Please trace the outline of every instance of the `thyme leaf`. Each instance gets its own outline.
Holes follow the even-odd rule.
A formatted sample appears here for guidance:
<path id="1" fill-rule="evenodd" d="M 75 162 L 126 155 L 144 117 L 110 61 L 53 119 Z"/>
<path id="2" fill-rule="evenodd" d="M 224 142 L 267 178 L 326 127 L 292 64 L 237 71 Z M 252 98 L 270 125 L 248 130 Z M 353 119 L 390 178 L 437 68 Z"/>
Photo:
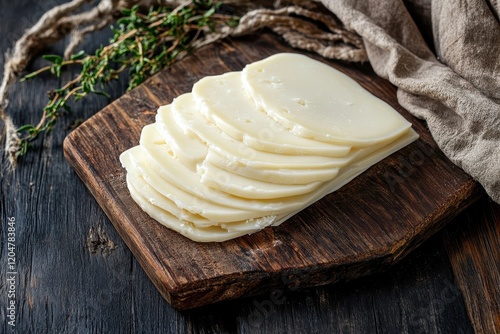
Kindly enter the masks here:
<path id="1" fill-rule="evenodd" d="M 21 81 L 31 79 L 46 71 L 59 78 L 65 67 L 76 65 L 81 66 L 81 71 L 76 77 L 59 88 L 49 92 L 49 100 L 37 125 L 26 124 L 17 129 L 20 140 L 19 149 L 16 153 L 16 158 L 24 156 L 29 150 L 33 142 L 42 135 L 50 133 L 61 116 L 71 112 L 70 102 L 82 100 L 90 94 L 98 94 L 110 97 L 105 90 L 106 85 L 110 82 L 118 79 L 122 73 L 128 70 L 129 76 L 128 90 L 135 88 L 149 77 L 172 64 L 180 57 L 190 51 L 194 42 L 208 32 L 212 31 L 216 25 L 222 24 L 234 27 L 238 21 L 234 16 L 218 13 L 220 2 L 195 0 L 173 8 L 166 6 L 151 7 L 148 12 L 142 12 L 137 5 L 122 11 L 122 15 L 111 28 L 113 35 L 108 45 L 99 47 L 93 54 L 88 54 L 83 50 L 74 54 L 66 60 L 58 55 L 46 55 L 42 57 L 51 64 L 24 76 Z"/>

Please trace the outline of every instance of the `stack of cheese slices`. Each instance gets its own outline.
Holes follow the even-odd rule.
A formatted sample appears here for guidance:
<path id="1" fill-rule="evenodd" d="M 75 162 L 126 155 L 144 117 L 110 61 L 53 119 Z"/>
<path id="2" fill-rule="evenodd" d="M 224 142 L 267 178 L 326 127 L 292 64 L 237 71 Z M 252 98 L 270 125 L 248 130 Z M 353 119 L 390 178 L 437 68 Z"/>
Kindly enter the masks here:
<path id="1" fill-rule="evenodd" d="M 345 184 L 374 164 L 418 138 L 406 120 L 387 104 L 369 93 L 347 76 L 327 65 L 300 54 L 283 53 L 249 64 L 241 71 L 206 77 L 195 83 L 192 92 L 178 96 L 171 104 L 159 108 L 155 123 L 143 127 L 139 145 L 124 152 L 119 158 L 127 172 L 126 181 L 131 195 L 144 211 L 160 223 L 193 240 L 202 242 L 223 241 L 258 231 L 270 225 L 278 225 L 299 211 Z"/>

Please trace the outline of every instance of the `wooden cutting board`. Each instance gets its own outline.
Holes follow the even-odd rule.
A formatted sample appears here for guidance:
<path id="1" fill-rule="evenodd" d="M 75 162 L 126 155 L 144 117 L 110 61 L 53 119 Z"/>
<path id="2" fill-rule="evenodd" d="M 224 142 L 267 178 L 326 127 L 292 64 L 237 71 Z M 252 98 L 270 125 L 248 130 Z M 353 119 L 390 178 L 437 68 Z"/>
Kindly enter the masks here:
<path id="1" fill-rule="evenodd" d="M 335 62 L 326 62 L 351 76 L 367 89 L 390 104 L 409 120 L 420 135 L 420 139 L 377 164 L 338 191 L 325 197 L 279 226 L 223 243 L 196 243 L 156 223 L 138 207 L 129 195 L 125 182 L 125 173 L 119 161 L 120 152 L 138 144 L 142 126 L 153 122 L 157 107 L 169 103 L 179 94 L 191 91 L 193 83 L 205 76 L 223 73 L 232 70 L 241 70 L 246 64 L 279 52 L 300 52 L 290 48 L 269 33 L 242 39 L 229 39 L 197 51 L 112 103 L 76 129 L 65 139 L 64 150 L 66 158 L 96 199 L 162 295 L 177 309 L 188 309 L 220 301 L 278 290 L 316 286 L 353 278 L 382 270 L 397 261 L 442 227 L 445 223 L 482 195 L 479 186 L 459 168 L 453 165 L 438 149 L 423 123 L 409 115 L 396 101 L 396 90 L 392 85 L 373 74 L 370 68 Z"/>

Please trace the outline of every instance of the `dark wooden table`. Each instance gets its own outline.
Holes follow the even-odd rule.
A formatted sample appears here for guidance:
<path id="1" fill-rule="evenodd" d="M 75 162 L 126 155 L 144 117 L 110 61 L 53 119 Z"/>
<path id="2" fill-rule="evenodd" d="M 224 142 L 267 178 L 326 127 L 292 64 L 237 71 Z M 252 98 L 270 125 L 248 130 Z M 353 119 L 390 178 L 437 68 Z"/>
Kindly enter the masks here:
<path id="1" fill-rule="evenodd" d="M 184 312 L 175 311 L 160 295 L 115 230 L 97 203 L 63 157 L 62 143 L 77 118 L 88 118 L 125 92 L 125 79 L 110 86 L 111 99 L 92 97 L 74 107 L 74 114 L 63 119 L 52 134 L 37 143 L 37 151 L 24 159 L 14 173 L 7 172 L 5 159 L 2 155 L 0 209 L 0 333 L 262 333 L 500 333 L 500 207 L 485 197 L 451 222 L 442 230 L 389 270 L 349 282 L 297 291 L 290 289 L 280 291 L 280 295 L 265 295 L 231 301 Z M 3 68 L 5 51 L 45 10 L 62 1 L 0 1 L 0 62 Z M 56 87 L 60 81 L 45 75 L 31 82 L 18 84 L 12 89 L 9 109 L 16 124 L 36 123 L 47 98 L 46 92 Z M 116 249 L 108 252 L 92 252 L 85 246 L 91 229 L 101 229 L 114 244 Z M 85 41 L 83 48 L 90 50 L 109 39 L 109 33 L 104 31 Z M 9 226 L 15 226 L 15 248 L 9 250 Z M 62 52 L 64 42 L 49 49 L 44 53 Z M 63 81 L 75 75 L 75 69 L 63 72 Z M 37 57 L 31 68 L 39 67 L 43 61 Z M 9 325 L 10 314 L 15 314 L 15 327 Z M 16 304 L 9 309 L 12 299 Z"/>

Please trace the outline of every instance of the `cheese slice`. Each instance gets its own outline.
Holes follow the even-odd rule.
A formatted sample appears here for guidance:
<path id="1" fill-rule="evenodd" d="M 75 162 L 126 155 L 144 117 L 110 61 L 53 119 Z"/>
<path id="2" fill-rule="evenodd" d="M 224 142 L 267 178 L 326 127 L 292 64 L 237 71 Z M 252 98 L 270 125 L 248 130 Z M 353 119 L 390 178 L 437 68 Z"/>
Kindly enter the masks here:
<path id="1" fill-rule="evenodd" d="M 220 178 L 213 174 L 214 169 L 211 165 L 244 177 L 260 181 L 283 184 L 307 184 L 326 181 L 332 179 L 338 172 L 338 168 L 314 169 L 257 169 L 226 159 L 214 151 L 208 149 L 207 145 L 200 140 L 194 133 L 190 131 L 184 132 L 176 123 L 172 116 L 171 105 L 159 107 L 156 117 L 155 125 L 162 138 L 168 145 L 175 157 L 187 167 L 194 171 L 201 168 L 206 174 L 207 179 L 211 178 L 216 180 Z"/>
<path id="2" fill-rule="evenodd" d="M 205 168 L 209 174 L 211 169 L 208 165 L 213 165 L 220 168 L 245 177 L 261 181 L 285 184 L 306 184 L 314 182 L 323 182 L 328 181 L 335 177 L 339 172 L 339 168 L 311 169 L 260 169 L 251 167 L 225 158 L 214 151 L 209 151 L 201 167 L 205 167 Z"/>
<path id="3" fill-rule="evenodd" d="M 174 203 L 156 191 L 147 184 L 142 177 L 128 173 L 126 177 L 128 187 L 130 192 L 140 199 L 140 201 L 146 201 L 157 208 L 154 208 L 159 211 L 165 211 L 177 218 L 179 225 L 184 224 L 187 226 L 195 226 L 198 228 L 204 228 L 214 226 L 218 226 L 230 232 L 237 231 L 243 231 L 247 233 L 252 233 L 265 227 L 273 224 L 277 218 L 276 216 L 267 216 L 239 221 L 222 223 L 209 220 L 199 215 L 193 214 L 188 211 L 181 209 Z"/>
<path id="4" fill-rule="evenodd" d="M 169 212 L 158 207 L 152 204 L 139 194 L 135 192 L 133 188 L 129 186 L 129 191 L 133 199 L 141 208 L 145 212 L 151 217 L 161 224 L 169 228 L 194 241 L 201 242 L 220 242 L 232 239 L 254 232 L 257 229 L 249 230 L 231 230 L 225 229 L 220 226 L 212 226 L 204 228 L 197 226 L 190 222 L 181 220 Z"/>
<path id="5" fill-rule="evenodd" d="M 247 65 L 242 72 L 243 84 L 246 91 L 269 116 L 287 128 L 296 135 L 337 144 L 364 147 L 380 143 L 386 143 L 402 135 L 411 125 L 389 105 L 364 89 L 354 80 L 332 67 L 303 55 L 288 53 L 281 53 Z"/>
<path id="6" fill-rule="evenodd" d="M 223 169 L 210 164 L 204 164 L 199 170 L 201 173 L 201 182 L 209 187 L 220 190 L 235 196 L 252 199 L 272 199 L 279 200 L 279 198 L 307 194 L 321 186 L 322 182 L 315 182 L 307 184 L 283 184 L 261 181 L 247 178 L 243 176 L 229 172 Z"/>
<path id="7" fill-rule="evenodd" d="M 155 128 L 154 123 L 144 127 L 141 134 L 140 143 L 140 147 L 148 154 L 142 161 L 138 161 L 141 167 L 146 170 L 145 177 L 149 177 L 153 181 L 149 184 L 161 193 L 169 185 L 195 196 L 223 206 L 241 210 L 255 212 L 254 217 L 264 214 L 271 215 L 275 215 L 295 208 L 299 208 L 304 202 L 306 195 L 292 196 L 276 200 L 272 199 L 248 199 L 232 195 L 221 190 L 206 186 L 201 180 L 201 175 L 189 169 L 172 156 L 169 152 L 168 144 L 162 140 Z M 204 213 L 198 213 L 204 216 Z M 197 203 L 193 203 L 195 207 Z"/>
<path id="8" fill-rule="evenodd" d="M 157 112 L 155 123 L 158 131 L 166 142 L 168 142 L 173 154 L 177 158 L 190 169 L 195 170 L 197 165 L 202 163 L 206 157 L 208 149 L 206 145 L 193 133 L 190 131 L 184 131 L 176 125 L 175 121 L 172 116 L 171 109 L 171 105 L 160 106 Z"/>
<path id="9" fill-rule="evenodd" d="M 142 176 L 138 174 L 136 170 L 131 170 L 127 175 L 127 184 L 131 187 L 133 192 L 141 196 L 146 199 L 152 204 L 172 214 L 181 220 L 190 222 L 197 226 L 207 227 L 210 226 L 215 226 L 220 224 L 220 222 L 210 220 L 202 216 L 181 208 L 174 202 L 167 197 L 159 193 L 146 182 Z"/>
<path id="10" fill-rule="evenodd" d="M 259 150 L 282 154 L 305 155 L 314 155 L 336 157 L 343 157 L 350 152 L 351 147 L 316 141 L 295 135 L 269 117 L 264 110 L 257 108 L 254 101 L 246 94 L 241 77 L 241 72 L 230 72 L 221 75 L 206 77 L 194 84 L 192 93 L 200 112 L 225 133 L 242 142 L 249 147 Z"/>
<path id="11" fill-rule="evenodd" d="M 347 168 L 342 169 L 335 179 L 326 183 L 316 191 L 310 194 L 308 201 L 304 203 L 304 208 L 316 202 L 325 196 L 338 190 L 345 185 L 364 172 L 372 166 L 416 140 L 420 136 L 412 129 L 410 129 L 400 137 L 400 138 L 381 148 L 371 155 L 367 156 L 352 164 Z M 276 219 L 272 226 L 277 226 L 284 222 L 291 217 L 301 211 L 300 209 L 298 210 L 292 210 Z"/>
<path id="12" fill-rule="evenodd" d="M 207 144 L 210 149 L 216 151 L 232 160 L 248 165 L 264 168 L 318 168 L 335 167 L 343 163 L 344 159 L 318 156 L 308 156 L 286 155 L 271 153 L 253 149 L 247 146 L 242 142 L 235 139 L 225 134 L 214 124 L 209 122 L 199 111 L 195 101 L 191 93 L 186 93 L 174 99 L 172 103 L 172 114 L 178 125 L 185 131 L 191 131 Z"/>
<path id="13" fill-rule="evenodd" d="M 178 125 L 185 131 L 191 131 L 197 135 L 203 141 L 208 145 L 209 149 L 215 151 L 229 160 L 255 168 L 270 169 L 301 169 L 330 168 L 342 167 L 355 160 L 379 148 L 382 144 L 374 145 L 365 149 L 355 149 L 345 156 L 336 158 L 335 157 L 290 155 L 271 153 L 253 149 L 225 134 L 216 126 L 203 117 L 198 110 L 192 94 L 188 93 L 178 97 L 173 101 L 171 110 L 173 117 Z"/>
<path id="14" fill-rule="evenodd" d="M 418 138 L 408 122 L 389 106 L 362 89 L 356 82 L 326 65 L 303 56 L 292 54 L 280 54 L 246 66 L 244 70 L 205 78 L 194 84 L 193 93 L 184 94 L 174 99 L 172 104 L 160 107 L 156 116 L 156 122 L 143 128 L 138 146 L 129 149 L 120 155 L 120 160 L 127 171 L 126 183 L 132 198 L 153 219 L 193 240 L 203 242 L 220 242 L 256 232 L 266 227 L 279 225 L 301 210 L 341 187 L 375 164 Z"/>
<path id="15" fill-rule="evenodd" d="M 209 220 L 221 223 L 225 223 L 254 218 L 265 215 L 263 213 L 247 210 L 236 209 L 210 201 L 208 196 L 204 196 L 201 193 L 197 196 L 185 191 L 166 181 L 155 173 L 149 164 L 147 155 L 141 146 L 136 146 L 124 152 L 120 156 L 120 161 L 128 173 L 134 173 L 140 175 L 144 181 L 153 189 L 176 204 L 180 208 L 188 211 L 194 214 L 202 216 Z"/>
<path id="16" fill-rule="evenodd" d="M 330 185 L 331 181 L 324 183 L 314 191 L 300 195 L 294 195 L 273 199 L 250 199 L 232 195 L 221 188 L 217 189 L 210 187 L 203 183 L 201 175 L 187 168 L 169 153 L 168 144 L 163 142 L 154 125 L 150 124 L 144 127 L 141 134 L 140 146 L 147 155 L 141 158 L 137 159 L 136 163 L 144 170 L 144 177 L 151 186 L 159 192 L 166 195 L 175 191 L 185 192 L 195 197 L 190 203 L 182 202 L 180 206 L 190 211 L 201 215 L 211 220 L 228 220 L 232 216 L 228 215 L 224 218 L 220 217 L 216 219 L 213 215 L 209 217 L 205 211 L 197 209 L 198 200 L 206 200 L 219 206 L 226 207 L 243 211 L 247 213 L 253 213 L 252 218 L 257 218 L 264 215 L 268 216 L 279 215 L 302 208 L 310 202 L 311 194 L 325 191 L 326 183 Z M 381 158 L 388 152 L 392 153 L 391 149 L 394 145 L 386 145 L 383 150 L 369 157 Z M 242 220 L 239 216 L 232 221 Z M 361 168 L 367 168 L 370 166 L 361 166 Z"/>
<path id="17" fill-rule="evenodd" d="M 199 224 L 200 220 L 190 221 L 190 215 L 175 216 L 167 207 L 162 207 L 162 202 L 158 197 L 158 193 L 149 199 L 142 193 L 138 192 L 132 182 L 127 178 L 127 183 L 132 197 L 144 211 L 160 223 L 195 241 L 204 242 L 220 242 L 256 232 L 270 225 L 276 226 L 282 223 L 302 209 L 298 208 L 275 216 L 265 216 L 253 218 L 243 221 L 237 221 L 222 223 L 216 226 Z M 366 157 L 344 170 L 333 180 L 328 182 L 305 198 L 303 206 L 308 206 L 330 193 L 338 189 L 363 172 L 368 168 L 388 155 L 407 145 L 418 137 L 414 131 L 410 129 L 401 139 L 382 148 L 375 154 Z M 137 154 L 135 163 L 145 162 L 144 151 L 139 147 L 135 147 L 121 154 L 121 161 L 127 169 L 131 171 L 131 179 L 133 174 L 130 158 Z M 150 175 L 151 170 L 136 169 Z M 209 202 L 208 207 L 217 205 Z M 166 195 L 170 197 L 171 193 L 167 191 Z M 160 187 L 165 190 L 164 185 Z"/>

